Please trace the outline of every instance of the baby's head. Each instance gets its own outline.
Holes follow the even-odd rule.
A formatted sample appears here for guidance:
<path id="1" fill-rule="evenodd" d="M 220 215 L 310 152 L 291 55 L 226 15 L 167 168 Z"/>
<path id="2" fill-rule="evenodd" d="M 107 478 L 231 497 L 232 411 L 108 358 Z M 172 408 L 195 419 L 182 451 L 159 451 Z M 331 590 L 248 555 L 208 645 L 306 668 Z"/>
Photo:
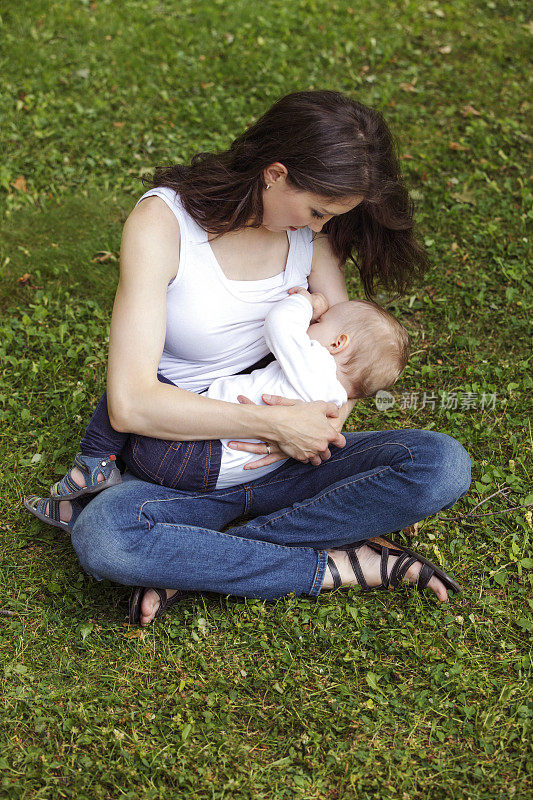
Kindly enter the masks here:
<path id="1" fill-rule="evenodd" d="M 354 399 L 373 396 L 378 390 L 390 388 L 396 381 L 407 363 L 409 352 L 409 338 L 406 330 L 390 313 L 373 302 L 360 300 L 342 302 L 330 307 L 308 330 L 308 335 L 328 349 L 336 359 L 338 376 L 345 387 L 349 398 Z"/>

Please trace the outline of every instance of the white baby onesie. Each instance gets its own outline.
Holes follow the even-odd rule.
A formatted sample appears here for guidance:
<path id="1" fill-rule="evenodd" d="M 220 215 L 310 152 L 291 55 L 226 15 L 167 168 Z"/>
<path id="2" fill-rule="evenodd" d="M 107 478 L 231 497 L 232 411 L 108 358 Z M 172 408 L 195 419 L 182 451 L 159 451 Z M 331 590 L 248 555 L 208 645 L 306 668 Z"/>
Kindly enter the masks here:
<path id="1" fill-rule="evenodd" d="M 298 294 L 293 294 L 278 302 L 267 314 L 264 325 L 264 336 L 267 344 L 276 359 L 266 367 L 247 374 L 216 379 L 206 392 L 208 397 L 230 402 L 238 402 L 237 395 L 243 395 L 262 405 L 262 394 L 271 394 L 306 401 L 320 400 L 333 402 L 339 407 L 347 401 L 347 392 L 337 378 L 337 366 L 334 358 L 327 349 L 318 342 L 310 339 L 307 332 L 312 316 L 312 306 L 307 298 Z M 216 488 L 221 488 L 255 480 L 278 468 L 282 461 L 252 470 L 243 470 L 244 465 L 263 457 L 256 454 L 233 450 L 227 447 L 228 439 L 223 439 L 221 466 Z M 242 441 L 259 441 L 255 439 Z"/>

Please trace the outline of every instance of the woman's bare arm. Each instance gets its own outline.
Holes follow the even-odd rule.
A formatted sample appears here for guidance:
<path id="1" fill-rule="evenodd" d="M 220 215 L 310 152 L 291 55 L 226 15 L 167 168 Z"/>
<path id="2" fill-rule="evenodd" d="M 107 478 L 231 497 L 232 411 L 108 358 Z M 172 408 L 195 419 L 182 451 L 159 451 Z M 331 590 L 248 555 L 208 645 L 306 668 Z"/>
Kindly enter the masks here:
<path id="1" fill-rule="evenodd" d="M 108 373 L 108 403 L 111 423 L 115 429 L 170 440 L 203 440 L 215 438 L 259 438 L 276 442 L 286 454 L 301 460 L 325 450 L 330 442 L 344 443 L 343 439 L 327 419 L 337 417 L 338 411 L 333 404 L 319 403 L 302 404 L 300 408 L 269 408 L 265 406 L 244 406 L 211 399 L 157 381 L 157 369 L 164 344 L 166 320 L 166 291 L 169 282 L 179 271 L 179 225 L 171 211 L 160 198 L 147 198 L 134 209 L 125 225 L 121 249 L 121 273 L 112 316 Z"/>
<path id="2" fill-rule="evenodd" d="M 313 242 L 313 255 L 311 271 L 308 280 L 310 292 L 320 292 L 326 296 L 330 306 L 349 299 L 345 281 L 345 277 L 342 265 L 332 251 L 327 235 L 318 233 Z M 348 400 L 339 410 L 339 416 L 332 423 L 340 433 L 355 404 L 355 400 Z"/>
<path id="3" fill-rule="evenodd" d="M 309 291 L 313 293 L 318 292 L 324 294 L 328 301 L 330 306 L 349 299 L 345 283 L 345 278 L 342 265 L 332 251 L 327 234 L 318 234 L 313 241 L 313 255 L 311 269 L 308 279 Z"/>

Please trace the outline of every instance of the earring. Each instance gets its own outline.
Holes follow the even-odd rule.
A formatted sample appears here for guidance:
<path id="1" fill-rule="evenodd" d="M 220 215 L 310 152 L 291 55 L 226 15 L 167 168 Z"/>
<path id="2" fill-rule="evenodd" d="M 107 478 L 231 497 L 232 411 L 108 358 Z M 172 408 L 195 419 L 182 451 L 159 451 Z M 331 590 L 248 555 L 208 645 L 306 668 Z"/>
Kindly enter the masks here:
<path id="1" fill-rule="evenodd" d="M 266 187 L 265 191 L 266 189 L 267 191 L 270 187 L 270 184 L 267 184 Z"/>

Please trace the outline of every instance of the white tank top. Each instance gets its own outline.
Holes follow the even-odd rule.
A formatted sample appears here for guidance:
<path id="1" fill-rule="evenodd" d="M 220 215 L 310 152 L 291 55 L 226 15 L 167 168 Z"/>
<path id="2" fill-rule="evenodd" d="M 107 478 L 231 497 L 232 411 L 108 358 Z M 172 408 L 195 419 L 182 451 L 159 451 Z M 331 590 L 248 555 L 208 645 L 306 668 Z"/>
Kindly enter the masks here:
<path id="1" fill-rule="evenodd" d="M 138 202 L 149 196 L 159 196 L 172 211 L 178 220 L 181 237 L 179 270 L 176 277 L 167 285 L 166 336 L 158 371 L 181 388 L 196 392 L 202 391 L 217 378 L 235 374 L 257 362 L 269 353 L 263 334 L 264 319 L 273 304 L 286 297 L 288 289 L 293 286 L 302 286 L 306 288 L 312 260 L 312 232 L 308 227 L 295 231 L 288 231 L 289 251 L 284 271 L 266 279 L 245 281 L 228 279 L 219 265 L 209 242 L 207 234 L 184 209 L 177 194 L 168 187 L 157 187 L 146 192 Z"/>

